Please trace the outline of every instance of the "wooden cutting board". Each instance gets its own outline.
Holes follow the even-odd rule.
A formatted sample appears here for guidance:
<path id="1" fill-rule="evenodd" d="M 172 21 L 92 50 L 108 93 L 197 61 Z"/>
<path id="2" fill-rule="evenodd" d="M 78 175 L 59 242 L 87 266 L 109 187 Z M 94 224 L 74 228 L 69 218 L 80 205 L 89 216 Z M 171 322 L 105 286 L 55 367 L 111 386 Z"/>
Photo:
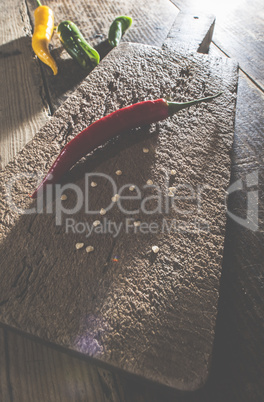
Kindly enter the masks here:
<path id="1" fill-rule="evenodd" d="M 0 174 L 0 320 L 3 324 L 80 355 L 183 390 L 192 390 L 202 385 L 207 377 L 213 344 L 225 233 L 225 194 L 230 178 L 230 153 L 232 145 L 237 79 L 237 65 L 230 60 L 174 51 L 136 44 L 124 43 L 108 55 L 15 159 Z M 64 184 L 73 183 L 84 191 L 86 173 L 98 174 L 90 179 L 87 194 L 90 209 L 107 209 L 115 192 L 125 185 L 136 185 L 141 193 L 141 199 L 122 200 L 122 204 L 115 203 L 104 215 L 86 213 L 83 206 L 77 213 L 59 215 L 54 209 L 61 204 L 66 208 L 74 207 L 77 199 L 73 191 L 65 190 L 67 200 L 61 201 L 60 196 L 47 203 L 42 213 L 23 214 L 16 209 L 37 208 L 37 202 L 28 197 L 36 185 L 35 174 L 44 174 L 64 144 L 90 123 L 118 108 L 146 99 L 169 98 L 182 101 L 223 91 L 223 95 L 212 102 L 198 105 L 162 122 L 127 132 L 80 161 L 64 179 Z M 121 195 L 137 195 L 126 188 Z M 176 187 L 174 196 L 169 195 L 168 187 Z M 94 246 L 94 252 L 86 253 L 86 246 Z M 89 237 L 84 227 L 94 229 Z M 84 247 L 77 250 L 76 243 L 84 243 Z M 151 251 L 153 246 L 159 247 L 158 254 Z M 149 179 L 155 185 L 144 187 Z M 114 224 L 119 225 L 119 233 L 115 232 Z M 114 191 L 109 176 L 117 186 Z M 98 220 L 102 223 L 96 227 L 92 223 Z M 120 205 L 130 212 L 125 214 Z M 98 184 L 92 188 L 91 180 Z"/>

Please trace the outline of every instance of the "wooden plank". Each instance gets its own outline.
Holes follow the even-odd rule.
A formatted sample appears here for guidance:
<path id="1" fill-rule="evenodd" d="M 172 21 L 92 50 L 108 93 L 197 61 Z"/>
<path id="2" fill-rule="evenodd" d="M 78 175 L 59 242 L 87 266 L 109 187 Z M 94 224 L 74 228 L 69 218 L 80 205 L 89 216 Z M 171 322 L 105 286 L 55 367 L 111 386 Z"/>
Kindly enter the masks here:
<path id="1" fill-rule="evenodd" d="M 232 156 L 232 183 L 242 179 L 244 190 L 238 191 L 231 195 L 229 209 L 238 216 L 245 217 L 247 208 L 246 179 L 248 173 L 257 172 L 258 184 L 247 190 L 258 191 L 258 231 L 252 232 L 239 224 L 229 217 L 227 228 L 221 294 L 219 306 L 219 312 L 215 350 L 213 376 L 220 379 L 219 390 L 227 395 L 221 399 L 238 401 L 259 400 L 263 399 L 264 391 L 263 377 L 264 373 L 263 359 L 264 353 L 263 334 L 264 310 L 262 301 L 264 296 L 263 289 L 263 278 L 264 274 L 263 259 L 263 239 L 264 221 L 263 188 L 263 151 L 264 143 L 263 132 L 264 122 L 263 109 L 264 95 L 242 71 L 240 74 L 239 79 L 234 142 Z M 214 55 L 219 54 L 218 48 L 210 47 L 210 54 Z"/>
<path id="2" fill-rule="evenodd" d="M 181 11 L 178 15 L 175 22 L 172 27 L 162 47 L 167 47 L 173 50 L 179 51 L 182 49 L 186 51 L 194 52 L 207 53 L 212 39 L 214 28 L 215 23 L 215 19 L 214 15 L 197 13 L 195 14 L 188 12 L 183 12 Z"/>
<path id="3" fill-rule="evenodd" d="M 211 13 L 215 15 L 217 20 L 214 36 L 214 43 L 226 54 L 230 57 L 238 61 L 241 69 L 258 85 L 260 89 L 264 90 L 264 44 L 263 15 L 263 2 L 260 0 L 253 0 L 233 1 L 209 2 L 206 0 L 200 0 L 198 4 L 196 0 L 171 0 L 180 10 L 190 12 L 198 12 Z"/>
<path id="4" fill-rule="evenodd" d="M 10 373 L 7 374 L 10 375 L 11 379 L 12 388 L 16 389 L 15 395 L 15 399 L 13 399 L 14 395 L 10 395 L 10 399 L 14 400 L 18 400 L 21 402 L 21 394 L 27 401 L 31 400 L 35 400 L 32 396 L 32 390 L 37 389 L 38 401 L 43 397 L 43 401 L 47 401 L 46 394 L 47 393 L 43 394 L 43 389 L 45 389 L 45 392 L 50 391 L 49 400 L 53 400 L 51 398 L 53 388 L 55 388 L 62 384 L 62 378 L 57 378 L 60 376 L 60 372 L 53 371 L 53 378 L 56 377 L 58 381 L 55 383 L 53 383 L 53 386 L 46 389 L 46 385 L 42 381 L 45 377 L 43 372 L 39 373 L 37 377 L 39 380 L 41 377 L 41 381 L 36 381 L 35 383 L 31 382 L 31 378 L 35 376 L 33 375 L 38 372 L 36 365 L 34 363 L 34 348 L 28 347 L 27 348 L 23 347 L 25 341 L 26 342 L 30 343 L 31 341 L 22 338 L 18 336 L 15 338 L 17 342 L 13 342 L 14 338 L 12 335 L 8 337 L 7 335 L 10 346 L 10 352 L 14 351 L 16 358 L 12 359 L 8 363 L 14 366 Z M 96 390 L 100 389 L 102 385 L 102 380 L 96 380 L 96 375 L 93 376 L 94 389 L 96 393 L 95 400 L 99 400 Z M 49 369 L 53 367 L 52 363 L 55 359 L 54 354 L 56 357 L 56 352 L 50 350 L 49 360 Z M 28 378 L 24 378 L 25 382 L 21 381 L 16 381 L 22 373 L 30 373 Z M 59 396 L 62 390 L 67 388 L 68 383 L 67 381 L 63 383 L 62 389 L 57 390 Z M 74 367 L 74 363 L 68 363 L 68 372 L 70 371 L 70 367 Z M 1 366 L 1 373 L 7 372 L 6 367 Z M 76 391 L 75 387 L 69 391 L 71 396 Z M 113 383 L 113 388 L 117 386 L 117 382 L 114 378 Z M 156 396 L 156 392 L 154 390 L 152 397 L 152 401 Z M 27 21 L 23 13 L 21 13 L 23 21 Z M 44 346 L 36 344 L 35 347 L 42 348 Z M 1 15 L 7 21 L 6 17 L 3 12 Z M 89 401 L 92 393 L 89 389 Z M 89 379 L 89 375 L 84 382 L 87 383 Z M 5 10 L 8 10 L 8 5 L 5 5 Z M 18 373 L 16 369 L 19 366 L 20 370 Z M 0 400 L 9 400 L 4 397 Z M 19 149 L 16 143 L 15 144 L 16 149 Z M 3 390 L 5 386 L 1 386 L 1 390 Z M 3 374 L 0 379 L 4 380 Z M 22 82 L 20 82 L 20 86 L 22 89 Z M 80 395 L 77 394 L 74 400 Z M 107 389 L 105 385 L 102 389 Z M 64 400 L 66 400 L 66 395 L 64 395 Z M 137 400 L 139 400 L 139 395 L 137 395 Z M 46 353 L 46 351 L 43 351 L 42 354 Z M 17 363 L 17 358 L 19 362 L 18 366 Z M 33 131 L 31 135 L 35 135 Z M 70 384 L 74 383 L 74 379 Z M 132 393 L 133 386 L 130 391 Z M 72 400 L 70 396 L 68 400 Z M 20 353 L 15 353 L 20 350 Z M 7 33 L 11 31 L 6 30 Z M 111 376 L 109 372 L 108 377 Z M 26 393 L 26 387 L 30 387 L 27 389 Z M 18 8 L 14 9 L 18 11 Z M 50 357 L 51 353 L 53 357 Z M 83 373 L 83 379 L 85 376 Z M 145 400 L 144 396 L 142 400 Z M 124 401 L 124 398 L 120 399 Z M 65 366 L 65 361 L 63 363 Z M 121 400 L 117 398 L 116 400 Z M 14 17 L 14 14 L 11 15 Z M 24 95 L 26 96 L 26 92 Z M 85 372 L 85 368 L 83 371 Z M 13 117 L 14 120 L 14 114 Z"/>
<path id="5" fill-rule="evenodd" d="M 58 402 L 52 399 L 52 393 L 63 395 L 63 402 L 72 402 L 72 400 L 85 400 L 101 402 L 99 391 L 105 391 L 104 396 L 111 395 L 111 391 L 118 393 L 111 397 L 113 402 L 132 402 L 136 401 L 153 402 L 182 400 L 190 402 L 194 400 L 231 400 L 235 402 L 247 402 L 251 399 L 261 400 L 263 395 L 263 343 L 261 337 L 263 330 L 259 327 L 263 320 L 261 303 L 251 303 L 251 294 L 262 289 L 261 272 L 257 275 L 248 266 L 252 266 L 259 242 L 254 240 L 247 249 L 252 251 L 242 269 L 240 264 L 226 258 L 223 268 L 222 286 L 219 303 L 220 315 L 218 312 L 216 336 L 212 361 L 212 371 L 206 388 L 201 391 L 197 397 L 188 394 L 184 396 L 150 383 L 140 383 L 135 379 L 114 374 L 104 371 L 100 380 L 96 373 L 97 368 L 92 364 L 83 365 L 82 361 L 61 353 L 29 339 L 8 332 L 9 353 L 19 352 L 14 359 L 9 360 L 10 370 L 9 374 L 12 387 L 18 397 L 13 399 L 14 402 L 24 402 L 21 396 L 23 389 L 25 402 L 36 402 L 32 397 L 37 387 L 38 397 L 38 402 Z M 239 78 L 238 95 L 236 117 L 234 152 L 235 164 L 243 167 L 243 162 L 251 164 L 260 161 L 263 137 L 262 126 L 259 122 L 259 118 L 262 114 L 263 95 L 260 90 L 253 86 L 245 75 L 241 73 Z M 7 394 L 7 371 L 3 357 L 0 361 L 1 384 L 0 389 L 0 400 L 9 401 Z M 2 357 L 5 349 L 3 329 L 0 329 Z M 211 46 L 210 53 L 214 56 L 219 56 L 220 51 Z M 234 253 L 238 253 L 237 247 L 234 243 L 227 248 Z M 77 391 L 84 389 L 91 381 L 92 385 L 88 393 Z M 254 124 L 250 124 L 248 117 L 249 112 L 253 117 Z M 44 371 L 40 356 L 46 360 L 44 366 L 48 370 Z M 31 385 L 31 379 L 34 375 L 39 380 Z M 47 382 L 46 376 L 51 372 L 52 380 Z M 23 381 L 16 381 L 23 373 Z M 232 235 L 228 235 L 229 241 L 232 241 Z M 24 381 L 28 388 L 25 393 Z M 248 294 L 248 284 L 252 285 Z M 19 372 L 15 369 L 20 366 Z M 77 380 L 78 387 L 74 386 Z"/>
<path id="6" fill-rule="evenodd" d="M 263 246 L 264 218 L 264 203 L 262 195 L 264 190 L 263 154 L 264 140 L 263 135 L 264 119 L 263 110 L 264 94 L 249 81 L 245 75 L 241 73 L 238 89 L 236 132 L 233 150 L 232 183 L 242 179 L 244 189 L 231 195 L 229 208 L 231 212 L 243 218 L 247 216 L 247 195 L 254 190 L 258 204 L 256 218 L 258 229 L 254 232 L 240 225 L 232 219 L 228 220 L 224 270 L 224 292 L 226 303 L 223 309 L 232 332 L 230 341 L 231 345 L 230 350 L 231 356 L 229 370 L 235 373 L 235 381 L 245 394 L 245 400 L 262 400 L 264 393 L 263 377 L 264 373 L 264 345 L 263 341 L 264 325 L 264 309 L 263 305 L 264 293 L 263 285 L 264 269 L 263 260 L 264 250 Z M 247 178 L 254 171 L 258 183 L 247 184 Z"/>
<path id="7" fill-rule="evenodd" d="M 5 349 L 2 356 L 8 356 L 0 361 L 0 365 L 1 373 L 8 372 L 9 377 L 9 395 L 4 387 L 0 388 L 1 401 L 7 402 L 10 401 L 30 402 L 37 401 L 41 402 L 47 401 L 51 402 L 64 401 L 85 401 L 89 396 L 89 401 L 93 402 L 114 400 L 117 401 L 122 401 L 113 386 L 116 382 L 113 375 L 101 368 L 95 368 L 85 362 L 67 355 L 67 354 L 56 351 L 49 347 L 25 338 L 13 332 L 1 329 L 0 334 L 4 334 L 6 338 L 8 333 L 8 342 L 3 343 Z M 8 371 L 6 369 L 5 362 L 8 361 Z M 4 380 L 4 376 L 0 376 L 0 379 Z M 94 384 L 100 385 L 95 388 Z"/>
<path id="8" fill-rule="evenodd" d="M 219 400 L 246 401 L 252 399 L 252 395 L 259 393 L 254 400 L 261 400 L 263 395 L 263 371 L 261 366 L 263 360 L 259 352 L 263 346 L 260 335 L 259 323 L 263 322 L 261 314 L 260 303 L 251 303 L 251 294 L 255 292 L 251 287 L 249 295 L 246 294 L 249 283 L 261 290 L 261 271 L 256 275 L 251 276 L 252 270 L 248 268 L 246 263 L 242 271 L 239 265 L 229 264 L 224 273 L 228 274 L 224 276 L 224 298 L 220 298 L 220 307 L 224 309 L 218 329 L 220 333 L 216 340 L 217 346 L 217 353 L 213 358 L 214 368 L 217 373 L 211 400 L 215 400 L 217 393 Z M 263 97 L 260 92 L 250 84 L 246 77 L 240 76 L 239 90 L 243 79 L 245 83 L 243 93 L 241 92 L 237 100 L 241 100 L 238 106 L 240 112 L 236 119 L 236 141 L 237 151 L 234 156 L 242 161 L 242 159 L 252 163 L 261 159 L 262 139 L 262 129 L 259 120 L 262 110 Z M 123 382 L 127 395 L 123 400 L 152 401 L 168 400 L 164 394 L 164 390 L 154 388 L 148 384 L 143 386 L 131 379 L 129 383 Z M 30 358 L 30 347 L 27 347 L 28 354 L 20 354 L 18 358 L 22 372 L 27 373 L 30 379 L 30 367 L 35 373 L 36 367 Z M 43 371 L 39 377 L 43 388 L 47 387 Z M 258 241 L 251 243 L 252 254 L 257 246 Z M 243 313 L 250 310 L 252 315 L 248 323 L 248 316 Z M 55 380 L 49 384 L 49 389 L 57 385 Z M 232 6 L 232 1 L 224 10 L 228 16 L 228 8 Z M 252 267 L 253 255 L 252 255 L 247 259 Z M 51 367 L 55 357 L 50 357 L 49 367 Z M 94 385 L 94 390 L 101 386 L 97 381 Z M 1 371 L 1 378 L 3 381 L 5 367 Z M 249 113 L 254 115 L 253 119 L 248 119 Z M 246 290 L 239 294 L 237 288 Z M 177 399 L 175 394 L 170 401 Z M 240 9 L 245 5 L 240 3 Z M 70 373 L 70 363 L 67 372 Z M 12 382 L 16 384 L 15 376 Z M 1 385 L 0 392 L 4 389 Z M 258 138 L 254 143 L 254 137 Z M 72 400 L 69 395 L 68 401 Z M 43 397 L 42 401 L 48 400 Z M 17 400 L 21 402 L 21 397 Z M 64 385 L 67 386 L 67 380 Z M 233 22 L 237 21 L 236 17 Z M 21 348 L 20 344 L 17 349 Z M 249 123 L 253 120 L 253 124 Z M 242 136 L 242 140 L 238 139 Z"/>
<path id="9" fill-rule="evenodd" d="M 31 28 L 25 3 L 17 0 L 11 3 L 7 1 L 1 2 L 0 7 L 1 22 L 0 27 L 0 66 L 1 88 L 0 108 L 1 112 L 0 141 L 0 169 L 2 169 L 23 147 L 34 135 L 48 119 L 48 107 L 45 98 L 45 93 L 38 64 L 33 58 L 30 35 Z"/>
<path id="10" fill-rule="evenodd" d="M 4 11 L 2 15 L 5 20 L 13 23 L 12 30 L 2 30 L 3 45 L 2 50 L 4 63 L 1 63 L 3 83 L 7 97 L 2 98 L 2 110 L 4 110 L 4 116 L 2 120 L 1 137 L 1 153 L 0 168 L 3 168 L 48 119 L 48 107 L 53 113 L 80 83 L 86 75 L 69 57 L 65 50 L 61 55 L 62 49 L 58 40 L 54 39 L 52 43 L 54 55 L 60 58 L 63 68 L 63 73 L 54 78 L 47 67 L 33 59 L 29 34 L 31 29 L 25 5 L 15 7 L 16 13 L 12 17 L 4 18 L 9 13 L 9 3 L 3 6 Z M 165 7 L 158 1 L 148 17 L 148 24 L 142 23 L 149 11 L 146 6 L 135 7 L 134 26 L 123 40 L 144 41 L 150 44 L 155 43 L 160 45 L 165 38 L 173 20 L 177 14 L 177 9 L 167 2 Z M 91 40 L 95 46 L 100 44 L 102 55 L 111 49 L 101 42 L 107 35 L 107 24 L 115 14 L 121 13 L 121 9 L 128 9 L 128 3 L 119 5 L 116 10 L 107 2 L 108 6 L 113 10 L 109 14 L 109 21 L 104 21 L 104 28 L 105 34 L 98 34 L 94 32 L 101 29 L 103 14 L 100 8 L 104 8 L 104 4 L 96 9 L 99 16 L 96 20 L 96 24 L 87 24 L 83 16 L 92 14 L 90 8 L 81 11 L 82 17 L 78 24 Z M 56 3 L 58 20 L 65 19 L 69 12 L 76 23 L 80 15 L 80 9 L 78 3 L 75 7 L 65 5 L 66 9 L 62 12 L 60 6 Z M 203 39 L 203 30 L 200 23 L 199 29 L 192 33 L 192 37 L 198 42 Z M 36 6 L 35 0 L 30 3 L 31 17 L 33 19 L 33 11 Z M 14 76 L 13 61 L 16 56 L 17 72 Z M 45 85 L 42 80 L 41 71 L 46 74 Z M 47 83 L 50 89 L 45 96 L 45 87 Z M 48 106 L 46 98 L 53 100 Z M 180 18 L 181 23 L 185 26 L 185 22 Z M 13 89 L 19 87 L 19 91 Z M 86 32 L 89 25 L 90 30 Z"/>
<path id="11" fill-rule="evenodd" d="M 257 291 L 262 288 L 261 273 L 257 275 L 248 266 L 248 262 L 251 267 L 258 242 L 254 241 L 248 249 L 252 250 L 251 256 L 247 256 L 246 262 L 242 271 L 240 263 L 225 261 L 220 297 L 218 321 L 213 360 L 213 370 L 206 388 L 202 393 L 202 397 L 208 399 L 208 394 L 213 401 L 218 394 L 218 400 L 227 400 L 247 402 L 254 395 L 255 400 L 261 400 L 264 391 L 262 379 L 263 343 L 261 337 L 260 325 L 263 321 L 262 311 L 259 303 L 251 303 L 251 295 L 255 293 L 251 286 L 250 294 L 241 290 L 247 290 L 249 282 Z M 80 397 L 78 389 L 83 390 L 91 380 L 93 385 L 88 394 L 83 391 L 83 400 L 89 396 L 90 400 L 102 401 L 98 395 L 99 390 L 114 390 L 124 396 L 120 399 L 117 395 L 111 399 L 115 402 L 124 401 L 175 401 L 178 397 L 174 392 L 148 384 L 138 383 L 134 378 L 125 378 L 115 375 L 110 379 L 111 372 L 107 372 L 107 384 L 103 385 L 96 373 L 97 368 L 88 363 L 84 365 L 82 361 L 73 358 L 34 342 L 34 346 L 30 345 L 33 341 L 17 335 L 15 336 L 8 331 L 9 354 L 19 352 L 10 362 L 11 366 L 10 373 L 12 388 L 16 389 L 15 394 L 19 396 L 14 401 L 21 402 L 22 388 L 25 393 L 24 401 L 35 402 L 31 395 L 38 389 L 38 402 L 52 401 L 52 391 L 56 395 L 62 393 L 64 402 L 70 402 Z M 252 86 L 247 78 L 241 73 L 240 77 L 235 136 L 235 156 L 237 163 L 239 157 L 241 168 L 244 161 L 250 163 L 259 155 L 259 147 L 261 143 L 262 133 L 260 125 L 251 126 L 247 118 L 249 106 L 254 118 L 257 122 L 263 100 L 261 92 Z M 2 397 L 3 391 L 7 389 L 5 359 L 0 359 L 0 368 L 2 385 L 0 386 L 1 400 L 8 401 L 8 397 Z M 0 356 L 4 356 L 4 339 L 3 330 L 0 330 L 2 351 Z M 47 382 L 46 374 L 52 372 L 52 381 Z M 237 250 L 237 245 L 230 243 L 229 250 Z M 42 366 L 40 356 L 48 361 Z M 189 402 L 193 397 L 186 395 L 184 399 Z M 31 380 L 35 375 L 38 380 L 33 384 Z M 16 381 L 23 374 L 23 381 Z M 232 235 L 228 235 L 229 241 L 232 241 Z M 244 146 L 252 141 L 249 148 Z M 29 388 L 26 392 L 23 383 Z M 43 366 L 49 368 L 43 372 Z M 245 103 L 243 99 L 251 99 Z M 241 142 L 239 139 L 247 135 Z M 16 369 L 18 365 L 20 369 L 18 373 Z M 78 381 L 78 388 L 74 385 Z M 247 130 L 242 129 L 247 125 Z"/>
<path id="12" fill-rule="evenodd" d="M 34 56 L 31 46 L 31 35 L 32 27 L 30 23 L 26 4 L 17 0 L 11 4 L 8 0 L 3 0 L 0 6 L 2 24 L 0 28 L 0 56 L 1 60 L 0 69 L 2 93 L 6 95 L 0 99 L 1 118 L 0 139 L 0 169 L 3 169 L 46 122 L 54 111 L 84 79 L 85 73 L 72 61 L 56 39 L 52 40 L 53 54 L 59 59 L 60 75 L 54 78 L 46 66 L 40 64 Z M 75 21 L 92 44 L 97 45 L 106 38 L 107 29 L 112 17 L 123 12 L 132 13 L 134 20 L 134 27 L 124 40 L 141 41 L 160 45 L 166 37 L 168 31 L 178 12 L 177 8 L 168 1 L 155 0 L 154 8 L 149 4 L 134 4 L 132 10 L 129 1 L 123 1 L 116 3 L 103 1 L 95 4 L 69 1 L 61 3 L 49 1 L 45 3 L 53 8 L 59 21 L 70 18 Z M 33 11 L 36 7 L 36 1 L 32 0 L 28 5 L 30 9 L 30 16 L 33 21 Z M 42 74 L 47 75 L 43 83 Z M 104 45 L 101 52 L 105 51 Z"/>
<path id="13" fill-rule="evenodd" d="M 111 50 L 107 43 L 107 36 L 110 25 L 114 18 L 119 15 L 130 15 L 133 19 L 133 25 L 123 38 L 123 41 L 135 42 L 158 46 L 162 45 L 179 11 L 169 0 L 154 0 L 150 2 L 143 2 L 140 0 L 135 0 L 132 7 L 130 0 L 120 0 L 117 2 L 114 0 L 85 1 L 79 0 L 76 1 L 68 0 L 63 1 L 63 3 L 52 0 L 47 0 L 45 4 L 52 8 L 55 14 L 55 24 L 67 19 L 71 20 L 77 24 L 87 41 L 99 51 L 102 58 Z M 83 80 L 87 74 L 74 62 L 63 48 L 58 38 L 55 36 L 52 43 L 53 47 L 52 53 L 57 62 L 59 70 L 59 74 L 55 77 L 50 72 L 48 67 L 43 66 L 44 73 L 46 78 L 52 110 L 56 110 L 79 85 Z M 36 7 L 36 0 L 27 0 L 31 19 L 33 24 L 33 12 Z"/>
<path id="14" fill-rule="evenodd" d="M 54 226 L 54 214 L 44 215 L 40 214 L 17 216 L 7 204 L 7 200 L 1 190 L 1 256 L 5 255 L 1 267 L 1 321 L 20 330 L 133 373 L 182 389 L 193 389 L 201 385 L 207 376 L 213 341 L 224 238 L 225 218 L 221 197 L 229 182 L 230 149 L 232 142 L 236 80 L 236 65 L 227 60 L 206 58 L 201 55 L 188 56 L 141 45 L 124 44 L 110 54 L 89 76 L 82 85 L 56 113 L 53 118 L 3 173 L 0 182 L 5 184 L 15 173 L 45 171 L 65 140 L 65 132 L 69 139 L 92 121 L 120 107 L 148 97 L 155 98 L 169 94 L 184 100 L 208 93 L 214 93 L 221 89 L 225 94 L 213 103 L 167 120 L 150 130 L 142 129 L 109 145 L 72 171 L 71 179 L 83 188 L 85 170 L 103 172 L 115 178 L 116 168 L 124 171 L 117 184 L 134 183 L 142 187 L 149 178 L 159 186 L 164 197 L 166 190 L 166 177 L 171 168 L 177 168 L 177 183 L 189 183 L 194 186 L 208 184 L 210 189 L 203 197 L 205 210 L 199 212 L 199 219 L 208 223 L 211 233 L 199 234 L 150 234 L 146 236 L 121 233 L 115 240 L 109 232 L 99 236 L 94 233 L 87 240 L 84 234 L 66 233 L 64 223 L 59 227 Z M 90 203 L 105 207 L 106 200 L 111 200 L 112 188 L 99 181 Z M 22 180 L 13 196 L 17 204 L 26 206 L 32 203 L 25 195 L 32 191 L 33 183 Z M 96 251 L 88 256 L 84 250 L 75 252 L 75 243 L 81 241 L 94 245 Z M 160 225 L 164 214 L 146 215 L 138 213 L 137 219 L 148 222 L 153 219 Z M 117 222 L 125 219 L 116 207 L 107 214 L 108 221 Z M 153 244 L 159 245 L 160 251 L 156 259 L 150 253 Z M 16 244 L 16 256 L 6 255 L 6 250 Z M 82 223 L 85 217 L 82 210 L 73 218 Z M 170 209 L 167 219 L 181 218 Z M 142 151 L 144 145 L 151 151 L 146 155 Z M 177 82 L 177 86 L 171 85 L 171 75 Z M 89 216 L 90 225 L 94 220 L 94 216 Z M 188 70 L 188 78 L 182 76 Z"/>
<path id="15" fill-rule="evenodd" d="M 8 352 L 7 343 L 7 331 L 0 328 L 0 357 L 1 355 L 0 364 L 0 400 L 8 402 L 12 400 L 12 389 L 10 385 L 10 369 Z"/>

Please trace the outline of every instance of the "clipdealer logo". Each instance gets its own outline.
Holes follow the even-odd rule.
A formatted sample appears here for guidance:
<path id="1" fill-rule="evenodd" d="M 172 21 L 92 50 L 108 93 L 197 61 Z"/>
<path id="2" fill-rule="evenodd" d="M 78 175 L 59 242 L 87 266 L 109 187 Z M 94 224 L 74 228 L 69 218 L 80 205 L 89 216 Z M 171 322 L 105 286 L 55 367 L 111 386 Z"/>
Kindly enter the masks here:
<path id="1" fill-rule="evenodd" d="M 69 228 L 73 223 L 72 217 L 76 214 L 84 207 L 85 215 L 92 215 L 99 214 L 100 211 L 90 209 L 89 201 L 90 187 L 90 179 L 97 177 L 101 179 L 108 180 L 112 186 L 113 194 L 116 198 L 115 202 L 111 201 L 104 211 L 107 212 L 116 204 L 123 215 L 138 214 L 140 211 L 142 215 L 167 214 L 172 206 L 175 212 L 183 217 L 189 217 L 187 222 L 190 226 L 192 231 L 194 226 L 200 232 L 202 225 L 208 233 L 210 229 L 206 222 L 200 222 L 195 219 L 201 211 L 202 205 L 203 191 L 206 191 L 207 185 L 203 184 L 196 187 L 186 184 L 175 185 L 173 196 L 168 196 L 171 192 L 170 190 L 164 197 L 164 193 L 159 186 L 153 185 L 144 185 L 143 190 L 151 188 L 156 190 L 156 195 L 151 194 L 144 198 L 140 188 L 130 183 L 122 186 L 119 190 L 113 178 L 103 173 L 95 173 L 85 173 L 85 185 L 83 190 L 77 185 L 73 183 L 62 185 L 58 184 L 54 185 L 48 185 L 46 191 L 39 196 L 31 208 L 25 209 L 18 207 L 12 197 L 13 189 L 16 184 L 28 179 L 38 181 L 41 176 L 27 173 L 21 173 L 11 178 L 6 184 L 6 198 L 10 208 L 18 214 L 54 214 L 56 225 L 61 225 L 63 221 L 63 217 L 71 216 L 71 220 L 67 223 Z M 247 174 L 244 181 L 240 178 L 230 185 L 223 200 L 226 210 L 227 215 L 234 221 L 240 225 L 250 230 L 255 231 L 259 230 L 258 202 L 259 190 L 258 192 L 259 176 L 258 169 Z M 241 212 L 241 217 L 228 209 L 227 202 L 230 195 L 237 192 L 242 192 L 246 193 L 247 203 L 245 210 Z M 75 205 L 70 208 L 64 205 L 61 197 L 67 191 L 72 191 L 76 200 Z M 133 211 L 124 209 L 121 201 L 128 200 L 139 201 L 139 209 Z M 186 210 L 180 209 L 177 200 L 182 200 L 186 201 L 191 200 L 195 203 L 194 207 Z M 157 207 L 152 210 L 147 210 L 147 202 L 152 199 L 157 200 Z M 176 224 L 178 232 L 180 225 L 183 232 L 183 224 L 188 232 L 186 221 L 180 221 Z M 134 189 L 134 193 L 130 195 L 124 195 L 126 189 L 128 189 L 131 185 Z M 167 182 L 167 191 L 171 188 Z M 247 217 L 243 218 L 243 213 Z M 191 222 L 190 217 L 194 217 Z M 114 224 L 118 225 L 118 221 Z"/>

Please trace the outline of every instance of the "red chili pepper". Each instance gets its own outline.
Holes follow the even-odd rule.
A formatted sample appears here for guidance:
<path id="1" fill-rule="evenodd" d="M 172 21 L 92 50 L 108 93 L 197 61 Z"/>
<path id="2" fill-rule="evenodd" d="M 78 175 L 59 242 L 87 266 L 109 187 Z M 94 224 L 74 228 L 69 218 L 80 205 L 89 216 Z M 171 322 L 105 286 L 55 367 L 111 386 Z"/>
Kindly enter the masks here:
<path id="1" fill-rule="evenodd" d="M 148 124 L 163 120 L 174 114 L 180 110 L 204 101 L 208 101 L 222 94 L 218 94 L 211 96 L 182 103 L 170 102 L 163 99 L 144 101 L 120 109 L 100 119 L 93 123 L 81 132 L 75 137 L 64 147 L 45 177 L 31 197 L 36 198 L 37 194 L 46 187 L 47 184 L 56 184 L 66 172 L 80 159 L 90 152 L 110 139 L 120 134 L 127 129 L 136 128 Z"/>

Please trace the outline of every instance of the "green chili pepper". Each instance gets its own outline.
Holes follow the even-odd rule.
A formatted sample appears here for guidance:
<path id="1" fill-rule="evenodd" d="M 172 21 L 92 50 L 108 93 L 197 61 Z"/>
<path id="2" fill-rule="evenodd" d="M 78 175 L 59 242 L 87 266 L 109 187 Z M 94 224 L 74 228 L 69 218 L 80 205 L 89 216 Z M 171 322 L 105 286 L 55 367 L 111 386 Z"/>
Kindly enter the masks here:
<path id="1" fill-rule="evenodd" d="M 109 30 L 108 36 L 108 40 L 110 44 L 112 47 L 116 47 L 119 43 L 126 30 L 131 26 L 132 22 L 132 18 L 127 16 L 118 16 L 112 23 Z"/>
<path id="2" fill-rule="evenodd" d="M 78 28 L 73 22 L 69 21 L 64 21 L 59 24 L 57 31 L 61 42 L 66 50 L 70 55 L 74 59 L 85 69 L 90 69 L 92 64 L 92 66 L 96 66 L 100 60 L 100 56 L 98 52 L 92 47 L 88 44 L 82 35 Z"/>

